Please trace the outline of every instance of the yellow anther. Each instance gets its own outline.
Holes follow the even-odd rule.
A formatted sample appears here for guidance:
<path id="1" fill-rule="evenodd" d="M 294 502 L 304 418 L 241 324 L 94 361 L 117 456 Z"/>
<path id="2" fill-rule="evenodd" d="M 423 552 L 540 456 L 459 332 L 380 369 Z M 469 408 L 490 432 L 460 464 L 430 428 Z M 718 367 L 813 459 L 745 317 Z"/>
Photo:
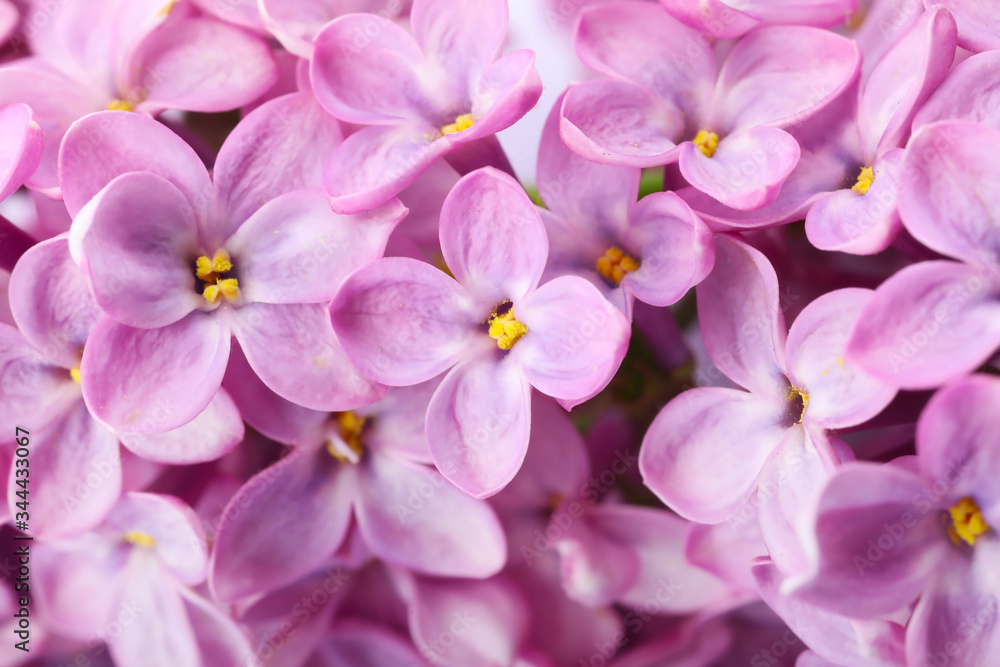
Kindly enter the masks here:
<path id="1" fill-rule="evenodd" d="M 206 256 L 199 256 L 196 260 L 196 274 L 198 278 L 206 282 L 214 281 L 218 276 L 216 274 L 224 274 L 234 268 L 229 255 L 224 249 L 219 249 L 215 253 L 211 260 Z"/>
<path id="2" fill-rule="evenodd" d="M 985 521 L 975 500 L 969 497 L 964 497 L 958 503 L 949 509 L 952 523 L 949 527 L 949 535 L 954 544 L 959 545 L 963 541 L 970 546 L 974 545 L 977 537 L 989 531 L 990 527 Z"/>
<path id="3" fill-rule="evenodd" d="M 617 285 L 621 283 L 627 273 L 637 270 L 640 266 L 639 261 L 627 255 L 618 247 L 612 246 L 596 261 L 596 269 L 600 275 Z"/>
<path id="4" fill-rule="evenodd" d="M 232 270 L 233 266 L 229 254 L 224 249 L 218 249 L 213 256 L 211 267 L 215 273 L 225 273 Z"/>
<path id="5" fill-rule="evenodd" d="M 129 101 L 121 99 L 115 99 L 109 103 L 106 108 L 107 110 L 128 111 L 134 111 L 134 105 Z"/>
<path id="6" fill-rule="evenodd" d="M 202 294 L 204 299 L 210 304 L 214 305 L 218 302 L 221 295 L 221 290 L 218 284 L 209 284 L 205 286 Z"/>
<path id="7" fill-rule="evenodd" d="M 196 259 L 196 276 L 202 280 L 211 280 L 213 277 L 212 261 L 206 256 L 201 256 Z"/>
<path id="8" fill-rule="evenodd" d="M 169 0 L 160 10 L 157 14 L 157 16 L 166 16 L 170 14 L 174 8 L 178 1 L 179 0 Z"/>
<path id="9" fill-rule="evenodd" d="M 333 457 L 342 462 L 353 463 L 358 463 L 364 451 L 361 438 L 367 419 L 351 411 L 347 411 L 333 414 L 339 430 L 339 441 L 329 441 L 326 446 L 327 450 Z"/>
<path id="10" fill-rule="evenodd" d="M 694 139 L 693 142 L 701 151 L 706 157 L 710 158 L 714 155 L 719 143 L 719 137 L 715 132 L 711 132 L 704 130 L 700 130 Z"/>
<path id="11" fill-rule="evenodd" d="M 489 335 L 496 341 L 499 348 L 503 350 L 510 350 L 517 341 L 527 334 L 528 330 L 526 326 L 514 318 L 512 309 L 502 314 L 492 313 L 488 321 L 489 329 Z"/>
<path id="12" fill-rule="evenodd" d="M 856 184 L 851 189 L 856 192 L 863 195 L 866 194 L 873 182 L 874 178 L 874 173 L 872 167 L 863 167 L 859 175 Z"/>
<path id="13" fill-rule="evenodd" d="M 807 410 L 810 398 L 808 393 L 793 386 L 790 386 L 787 391 L 787 398 L 790 402 L 792 401 L 801 400 L 802 408 L 799 418 L 796 422 L 802 424 Z"/>
<path id="14" fill-rule="evenodd" d="M 446 135 L 461 132 L 468 129 L 473 126 L 474 122 L 473 115 L 467 113 L 457 117 L 454 122 L 441 128 L 441 132 Z"/>
<path id="15" fill-rule="evenodd" d="M 234 302 L 240 297 L 240 291 L 237 278 L 229 278 L 227 279 L 220 279 L 217 284 L 222 296 L 229 302 Z"/>
<path id="16" fill-rule="evenodd" d="M 127 531 L 124 536 L 124 541 L 137 545 L 137 546 L 149 548 L 155 546 L 156 542 L 155 538 L 148 534 L 140 531 Z"/>
<path id="17" fill-rule="evenodd" d="M 81 384 L 81 378 L 80 367 L 78 366 L 70 369 L 69 372 L 71 377 L 77 384 Z"/>

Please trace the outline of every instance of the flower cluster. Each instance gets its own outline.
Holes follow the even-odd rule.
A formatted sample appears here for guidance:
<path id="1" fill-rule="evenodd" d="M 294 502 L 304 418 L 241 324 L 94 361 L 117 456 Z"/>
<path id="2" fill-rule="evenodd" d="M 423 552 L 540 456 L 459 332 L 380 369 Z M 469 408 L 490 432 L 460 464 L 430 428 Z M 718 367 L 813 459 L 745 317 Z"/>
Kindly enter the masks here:
<path id="1" fill-rule="evenodd" d="M 532 49 L 511 49 L 507 0 L 0 0 L 0 439 L 0 474 L 7 477 L 7 503 L 0 508 L 0 664 L 141 667 L 726 667 L 739 664 L 808 667 L 981 667 L 1000 656 L 1000 13 L 984 0 L 545 0 L 536 13 L 555 37 L 571 39 L 579 80 L 545 98 Z M 545 118 L 537 144 L 512 146 L 507 129 L 536 113 Z M 533 176 L 516 177 L 509 149 L 536 158 Z"/>

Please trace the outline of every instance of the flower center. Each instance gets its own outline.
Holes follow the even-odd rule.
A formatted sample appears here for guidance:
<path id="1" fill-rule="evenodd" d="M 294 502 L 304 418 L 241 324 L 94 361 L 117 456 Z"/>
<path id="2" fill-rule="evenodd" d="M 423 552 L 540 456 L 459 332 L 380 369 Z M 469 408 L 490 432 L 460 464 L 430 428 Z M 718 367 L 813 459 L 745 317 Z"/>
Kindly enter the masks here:
<path id="1" fill-rule="evenodd" d="M 343 412 L 334 413 L 333 420 L 339 430 L 339 438 L 331 438 L 326 446 L 328 452 L 339 461 L 347 463 L 357 464 L 365 451 L 361 439 L 362 433 L 368 420 L 364 417 L 358 415 L 352 411 Z"/>
<path id="2" fill-rule="evenodd" d="M 127 531 L 123 538 L 125 542 L 131 543 L 141 547 L 150 548 L 156 545 L 156 540 L 150 534 L 139 531 Z"/>
<path id="3" fill-rule="evenodd" d="M 161 8 L 157 14 L 157 16 L 168 16 L 173 10 L 175 6 L 179 0 L 168 0 L 168 2 Z"/>
<path id="4" fill-rule="evenodd" d="M 487 322 L 489 335 L 495 339 L 500 350 L 510 350 L 516 342 L 529 332 L 525 325 L 514 318 L 512 305 L 505 308 L 511 302 L 505 301 L 494 310 Z"/>
<path id="5" fill-rule="evenodd" d="M 634 271 L 639 268 L 640 264 L 637 260 L 627 255 L 619 247 L 613 246 L 606 250 L 605 254 L 596 261 L 596 269 L 599 274 L 616 285 L 620 284 L 626 274 Z"/>
<path id="6" fill-rule="evenodd" d="M 81 367 L 77 366 L 70 369 L 69 373 L 71 377 L 77 384 L 81 384 L 81 379 L 80 368 Z"/>
<path id="7" fill-rule="evenodd" d="M 704 130 L 700 130 L 695 137 L 693 142 L 701 151 L 706 157 L 710 158 L 714 155 L 719 143 L 719 137 L 715 132 L 711 132 Z"/>
<path id="8" fill-rule="evenodd" d="M 964 542 L 971 546 L 975 544 L 976 538 L 990 530 L 990 526 L 986 523 L 975 500 L 969 497 L 964 497 L 958 503 L 949 509 L 950 516 L 952 523 L 949 527 L 949 536 L 955 545 L 960 545 L 960 542 Z"/>
<path id="9" fill-rule="evenodd" d="M 229 255 L 225 250 L 219 248 L 211 259 L 204 255 L 197 258 L 195 264 L 195 273 L 197 277 L 203 284 L 202 296 L 211 305 L 217 305 L 223 298 L 230 303 L 234 302 L 241 296 L 237 278 L 227 276 L 234 268 Z"/>
<path id="10" fill-rule="evenodd" d="M 863 167 L 861 170 L 856 183 L 851 189 L 856 192 L 862 195 L 866 194 L 874 180 L 874 175 L 872 167 Z"/>
<path id="11" fill-rule="evenodd" d="M 807 391 L 790 386 L 787 391 L 786 396 L 789 401 L 794 404 L 798 403 L 801 404 L 801 408 L 798 419 L 796 423 L 802 424 L 807 410 L 810 398 Z"/>
<path id="12" fill-rule="evenodd" d="M 129 111 L 129 112 L 134 111 L 134 105 L 128 101 L 123 99 L 114 99 L 107 105 L 106 110 Z"/>
<path id="13" fill-rule="evenodd" d="M 453 123 L 446 125 L 441 128 L 441 132 L 445 135 L 458 133 L 468 129 L 473 126 L 474 120 L 471 112 L 457 116 Z"/>

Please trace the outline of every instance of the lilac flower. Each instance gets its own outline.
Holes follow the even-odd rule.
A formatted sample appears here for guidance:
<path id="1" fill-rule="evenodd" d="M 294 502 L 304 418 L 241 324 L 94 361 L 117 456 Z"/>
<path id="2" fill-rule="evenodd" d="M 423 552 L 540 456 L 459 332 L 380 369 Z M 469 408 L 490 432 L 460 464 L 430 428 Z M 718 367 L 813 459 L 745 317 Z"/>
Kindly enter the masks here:
<path id="1" fill-rule="evenodd" d="M 673 17 L 699 31 L 720 39 L 737 37 L 759 25 L 794 24 L 821 26 L 833 26 L 841 23 L 857 10 L 857 0 L 798 0 L 776 3 L 765 0 L 675 0 L 661 0 L 661 4 Z"/>
<path id="2" fill-rule="evenodd" d="M 1000 48 L 1000 20 L 990 3 L 979 0 L 950 0 L 946 2 L 939 0 L 924 0 L 925 6 L 929 9 L 940 7 L 946 8 L 954 14 L 958 25 L 958 42 L 961 47 L 975 52 L 992 50 Z"/>
<path id="3" fill-rule="evenodd" d="M 717 76 L 715 54 L 699 33 L 676 21 L 660 9 L 645 2 L 627 2 L 583 11 L 576 35 L 577 54 L 588 66 L 613 78 L 588 82 L 569 88 L 562 106 L 561 135 L 572 151 L 601 163 L 646 167 L 678 162 L 681 174 L 692 186 L 729 207 L 750 210 L 772 203 L 800 157 L 799 144 L 784 128 L 819 112 L 856 80 L 861 56 L 855 44 L 827 31 L 804 27 L 769 27 L 752 32 L 733 48 Z"/>
<path id="4" fill-rule="evenodd" d="M 347 214 L 377 207 L 406 187 L 438 157 L 446 157 L 462 174 L 484 165 L 508 166 L 494 134 L 518 121 L 537 101 L 542 91 L 531 50 L 519 50 L 499 58 L 507 30 L 508 12 L 506 0 L 486 0 L 473 4 L 439 0 L 415 0 L 410 17 L 413 37 L 397 25 L 377 15 L 355 14 L 335 19 L 317 35 L 311 67 L 313 90 L 325 109 L 342 121 L 369 126 L 348 137 L 332 156 L 323 183 L 334 209 Z"/>
<path id="5" fill-rule="evenodd" d="M 1000 412 L 1000 381 L 984 376 L 974 376 L 945 387 L 934 396 L 918 422 L 915 456 L 880 465 L 860 462 L 843 468 L 827 482 L 820 498 L 814 521 L 814 570 L 785 586 L 792 594 L 837 613 L 857 618 L 872 618 L 896 612 L 917 601 L 907 625 L 905 647 L 908 664 L 988 665 L 999 641 L 995 619 L 998 545 L 993 527 L 998 524 L 996 431 Z"/>
<path id="6" fill-rule="evenodd" d="M 958 261 L 937 260 L 918 263 L 905 268 L 883 283 L 865 309 L 847 347 L 849 358 L 870 373 L 897 386 L 909 389 L 933 388 L 971 371 L 989 359 L 1000 344 L 1000 306 L 996 294 L 1000 239 L 993 221 L 1000 190 L 996 187 L 1000 173 L 995 157 L 1000 149 L 1000 132 L 984 125 L 961 121 L 947 121 L 926 125 L 915 133 L 908 148 L 900 194 L 900 213 L 907 230 L 926 247 Z"/>
<path id="7" fill-rule="evenodd" d="M 234 447 L 243 438 L 243 425 L 236 407 L 224 391 L 216 394 L 203 412 L 188 425 L 174 431 L 152 435 L 115 434 L 93 418 L 84 403 L 81 391 L 80 359 L 90 332 L 100 313 L 82 273 L 70 258 L 67 239 L 60 237 L 36 245 L 24 255 L 11 276 L 10 292 L 12 312 L 20 330 L 0 324 L 0 414 L 11 423 L 30 424 L 35 432 L 31 457 L 31 526 L 33 535 L 52 537 L 81 534 L 101 522 L 122 493 L 122 462 L 119 452 L 119 442 L 137 454 L 154 461 L 177 464 L 189 464 L 218 458 Z M 11 468 L 7 491 L 9 507 L 15 508 L 18 472 Z"/>
<path id="8" fill-rule="evenodd" d="M 312 58 L 315 37 L 327 23 L 343 15 L 354 13 L 366 13 L 379 17 L 382 23 L 394 20 L 405 19 L 412 0 L 260 0 L 259 5 L 264 25 L 286 49 L 302 58 Z"/>
<path id="9" fill-rule="evenodd" d="M 707 352 L 721 372 L 748 391 L 718 387 L 688 389 L 665 406 L 646 433 L 640 455 L 640 468 L 646 485 L 683 517 L 703 523 L 717 523 L 726 519 L 757 490 L 757 482 L 769 462 L 779 466 L 779 477 L 804 473 L 789 466 L 808 461 L 810 475 L 823 476 L 840 458 L 821 431 L 860 424 L 879 413 L 894 397 L 895 391 L 844 361 L 845 345 L 862 307 L 872 298 L 870 290 L 842 289 L 815 300 L 801 312 L 786 335 L 776 275 L 764 255 L 734 237 L 716 236 L 717 257 L 714 272 L 696 289 L 700 325 Z"/>
<path id="10" fill-rule="evenodd" d="M 347 273 L 380 257 L 390 232 L 406 212 L 396 200 L 375 211 L 349 218 L 332 213 L 317 185 L 323 157 L 340 139 L 339 127 L 305 94 L 294 94 L 269 102 L 242 121 L 220 151 L 212 179 L 190 148 L 171 132 L 146 116 L 104 111 L 81 120 L 68 132 L 62 152 L 63 192 L 70 211 L 76 214 L 70 238 L 74 256 L 87 271 L 103 315 L 95 326 L 81 364 L 83 394 L 92 412 L 110 426 L 127 431 L 149 432 L 142 424 L 153 410 L 164 412 L 160 431 L 183 425 L 201 411 L 218 389 L 228 360 L 231 336 L 235 336 L 257 374 L 278 394 L 314 409 L 348 409 L 377 400 L 383 390 L 357 374 L 343 354 L 325 310 Z M 103 127 L 113 128 L 94 151 L 91 137 Z"/>
<path id="11" fill-rule="evenodd" d="M 463 177 L 448 196 L 441 214 L 440 238 L 444 261 L 457 280 L 430 265 L 408 258 L 386 258 L 350 276 L 331 308 L 334 327 L 349 356 L 361 372 L 376 381 L 395 386 L 413 385 L 449 371 L 429 403 L 427 419 L 427 438 L 435 464 L 454 485 L 479 498 L 494 494 L 509 482 L 521 465 L 529 440 L 531 387 L 556 398 L 568 409 L 597 394 L 609 382 L 624 356 L 630 334 L 627 320 L 592 284 L 576 276 L 563 276 L 537 286 L 547 260 L 548 241 L 539 214 L 519 185 L 506 175 L 488 167 Z"/>
<path id="12" fill-rule="evenodd" d="M 566 148 L 558 134 L 560 98 L 556 102 L 544 128 L 539 152 L 537 174 L 540 195 L 549 209 L 541 213 L 549 241 L 548 275 L 556 276 L 572 273 L 588 278 L 630 318 L 634 298 L 659 307 L 673 304 L 710 272 L 714 257 L 711 231 L 674 193 L 653 193 L 637 203 L 640 173 L 639 168 L 602 165 L 587 161 Z"/>
<path id="13" fill-rule="evenodd" d="M 392 390 L 380 402 L 357 410 L 332 414 L 313 411 L 280 399 L 259 382 L 243 360 L 234 357 L 227 379 L 245 418 L 262 433 L 298 447 L 293 453 L 249 481 L 231 501 L 222 515 L 231 517 L 220 529 L 213 558 L 211 583 L 218 598 L 230 601 L 287 584 L 319 567 L 341 547 L 353 523 L 371 554 L 400 567 L 437 575 L 463 577 L 487 577 L 503 567 L 505 547 L 502 531 L 490 508 L 453 488 L 438 472 L 425 465 L 430 459 L 423 433 L 424 417 L 434 384 Z"/>
<path id="14" fill-rule="evenodd" d="M 0 69 L 0 106 L 15 102 L 25 102 L 33 107 L 46 134 L 45 149 L 40 166 L 26 185 L 58 197 L 57 155 L 62 137 L 73 120 L 100 109 L 126 109 L 155 114 L 169 107 L 197 111 L 221 111 L 235 108 L 254 99 L 272 85 L 277 75 L 270 49 L 265 43 L 241 30 L 210 19 L 192 17 L 184 7 L 173 13 L 174 3 L 161 0 L 65 0 L 53 13 L 48 5 L 36 4 L 25 20 L 40 28 L 32 33 L 30 45 L 35 58 L 19 60 Z"/>

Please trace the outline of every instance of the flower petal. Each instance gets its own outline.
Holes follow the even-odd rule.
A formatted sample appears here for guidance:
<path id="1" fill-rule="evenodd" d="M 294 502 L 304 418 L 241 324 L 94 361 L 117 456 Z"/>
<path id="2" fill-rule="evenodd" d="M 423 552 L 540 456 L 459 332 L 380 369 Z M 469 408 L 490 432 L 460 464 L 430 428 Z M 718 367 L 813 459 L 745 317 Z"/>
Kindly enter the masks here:
<path id="1" fill-rule="evenodd" d="M 41 427 L 64 412 L 79 396 L 79 386 L 72 380 L 67 368 L 53 365 L 51 361 L 43 356 L 12 326 L 0 322 L 0 400 L 0 418 L 11 424 L 23 425 L 23 428 Z"/>
<path id="2" fill-rule="evenodd" d="M 325 304 L 285 304 L 277 305 L 258 303 L 244 306 L 235 311 L 234 333 L 250 365 L 265 384 L 281 397 L 313 410 L 342 411 L 370 404 L 382 396 L 384 388 L 366 378 L 351 364 L 334 331 Z"/>
<path id="3" fill-rule="evenodd" d="M 1000 130 L 1000 87 L 981 85 L 1000 64 L 1000 51 L 987 51 L 972 56 L 956 65 L 914 116 L 912 128 L 916 130 L 922 126 L 936 121 L 953 119 L 976 121 Z"/>
<path id="4" fill-rule="evenodd" d="M 733 7 L 722 0 L 702 0 L 698 2 L 691 0 L 661 0 L 661 3 L 673 17 L 703 33 L 709 34 L 718 39 L 726 39 L 740 36 L 749 31 L 759 23 L 759 19 Z"/>
<path id="5" fill-rule="evenodd" d="M 528 446 L 530 431 L 530 387 L 517 364 L 475 358 L 458 365 L 447 374 L 428 405 L 426 428 L 427 439 L 435 465 L 448 481 L 475 498 L 484 498 L 495 494 L 508 484 L 520 468 Z"/>
<path id="6" fill-rule="evenodd" d="M 946 2 L 939 0 L 925 0 L 925 6 L 929 9 L 940 7 L 946 8 L 953 14 L 958 26 L 958 45 L 965 49 L 976 52 L 993 50 L 1000 48 L 1000 20 L 989 4 L 980 0 L 957 0 Z"/>
<path id="7" fill-rule="evenodd" d="M 24 104 L 18 103 L 0 107 L 0 202 L 5 199 L 25 182 L 37 168 L 42 157 L 44 141 L 42 128 L 30 107 Z"/>
<path id="8" fill-rule="evenodd" d="M 81 361 L 81 381 L 84 398 L 95 417 L 116 430 L 143 433 L 165 432 L 187 424 L 205 409 L 220 387 L 230 349 L 230 333 L 227 326 L 212 314 L 195 312 L 169 326 L 156 329 L 136 329 L 118 323 L 103 315 L 93 328 Z"/>
<path id="9" fill-rule="evenodd" d="M 414 4 L 410 15 L 411 27 L 414 38 L 428 59 L 441 65 L 459 89 L 467 89 L 498 57 L 505 41 L 508 23 L 508 5 L 504 0 L 486 0 L 473 4 L 456 4 L 448 0 L 423 0 Z"/>

